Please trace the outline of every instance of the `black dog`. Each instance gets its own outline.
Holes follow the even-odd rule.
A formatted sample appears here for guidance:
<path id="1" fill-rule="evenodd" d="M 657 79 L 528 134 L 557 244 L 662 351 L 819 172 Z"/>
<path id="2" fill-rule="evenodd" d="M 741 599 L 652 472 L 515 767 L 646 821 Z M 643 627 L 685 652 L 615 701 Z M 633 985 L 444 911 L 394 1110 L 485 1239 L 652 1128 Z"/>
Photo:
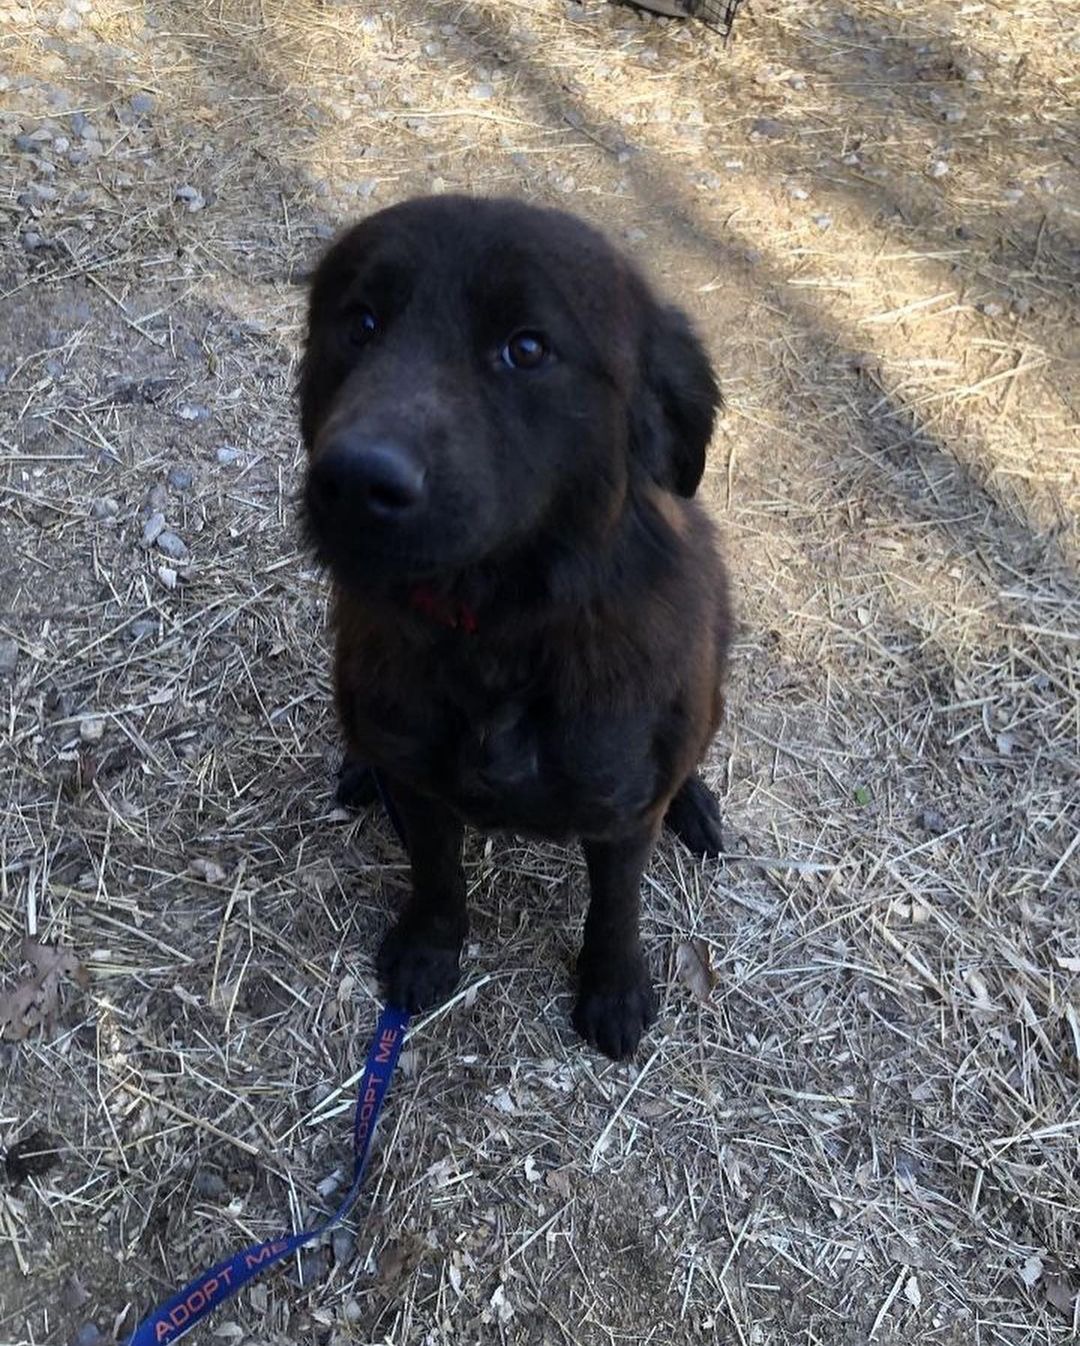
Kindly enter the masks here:
<path id="1" fill-rule="evenodd" d="M 690 500 L 699 483 L 720 394 L 707 357 L 682 314 L 657 302 L 636 270 L 595 231 L 566 214 L 511 201 L 445 196 L 406 202 L 366 219 L 335 242 L 315 274 L 301 384 L 302 431 L 309 456 L 304 508 L 311 541 L 335 580 L 336 700 L 349 751 L 342 793 L 363 794 L 361 763 L 378 768 L 403 822 L 411 859 L 413 895 L 379 952 L 379 966 L 389 998 L 413 1011 L 444 999 L 457 980 L 467 921 L 461 855 L 464 824 L 582 842 L 591 885 L 573 1023 L 584 1037 L 613 1058 L 630 1055 L 655 1014 L 655 998 L 638 935 L 639 884 L 663 820 L 698 854 L 720 850 L 718 806 L 694 772 L 718 724 L 730 623 L 725 578 L 704 512 Z"/>

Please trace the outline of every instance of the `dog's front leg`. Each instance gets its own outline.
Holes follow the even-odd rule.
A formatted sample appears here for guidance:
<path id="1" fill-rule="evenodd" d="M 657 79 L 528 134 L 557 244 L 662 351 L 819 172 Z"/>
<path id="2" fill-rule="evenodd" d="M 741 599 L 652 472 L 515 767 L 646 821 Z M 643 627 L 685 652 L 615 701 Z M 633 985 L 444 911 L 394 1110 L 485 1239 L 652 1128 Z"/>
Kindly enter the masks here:
<path id="1" fill-rule="evenodd" d="M 377 965 L 388 1001 L 413 1013 L 441 1003 L 452 992 L 460 974 L 460 952 L 468 929 L 462 861 L 463 825 L 455 815 L 442 804 L 384 776 L 383 783 L 400 818 L 406 837 L 411 865 L 412 894 L 394 926 L 386 936 L 379 951 Z"/>
<path id="2" fill-rule="evenodd" d="M 643 1032 L 656 1018 L 657 1002 L 639 938 L 640 889 L 643 873 L 654 846 L 658 829 L 654 826 L 617 842 L 582 841 L 589 875 L 591 894 L 578 966 L 579 988 L 572 1021 L 579 1034 L 605 1054 L 616 1059 L 628 1058 L 636 1050 Z"/>

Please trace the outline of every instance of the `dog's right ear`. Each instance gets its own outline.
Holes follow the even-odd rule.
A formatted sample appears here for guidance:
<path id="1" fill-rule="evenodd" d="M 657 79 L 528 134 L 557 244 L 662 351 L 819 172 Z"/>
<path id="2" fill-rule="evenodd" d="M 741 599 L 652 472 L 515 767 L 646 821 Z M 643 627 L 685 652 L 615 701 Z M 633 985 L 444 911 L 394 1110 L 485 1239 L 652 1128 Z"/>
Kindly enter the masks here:
<path id="1" fill-rule="evenodd" d="M 648 326 L 643 338 L 640 379 L 631 414 L 632 448 L 651 476 L 664 488 L 687 498 L 694 494 L 703 475 L 706 452 L 722 397 L 708 354 L 686 317 L 678 308 L 655 306 L 647 317 Z"/>
<path id="2" fill-rule="evenodd" d="M 304 337 L 304 348 L 299 367 L 297 385 L 302 439 L 306 450 L 310 453 L 320 424 L 345 373 L 341 363 L 338 344 L 333 341 L 335 306 L 348 275 L 349 259 L 347 252 L 349 240 L 354 231 L 350 230 L 337 238 L 324 253 L 309 276 L 308 297 Z"/>
<path id="3" fill-rule="evenodd" d="M 302 439 L 306 452 L 311 453 L 322 410 L 327 406 L 329 390 L 326 386 L 328 373 L 320 335 L 324 327 L 320 319 L 325 312 L 328 292 L 327 274 L 332 264 L 332 251 L 325 254 L 313 273 L 309 274 L 308 297 L 304 336 L 304 349 L 300 361 L 297 385 Z"/>

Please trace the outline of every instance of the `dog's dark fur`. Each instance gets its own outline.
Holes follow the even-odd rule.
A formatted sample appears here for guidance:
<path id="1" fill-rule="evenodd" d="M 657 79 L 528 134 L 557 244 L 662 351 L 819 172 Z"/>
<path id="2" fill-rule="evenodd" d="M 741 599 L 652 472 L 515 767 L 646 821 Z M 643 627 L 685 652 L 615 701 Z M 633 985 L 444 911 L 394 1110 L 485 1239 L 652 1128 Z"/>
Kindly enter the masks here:
<path id="1" fill-rule="evenodd" d="M 720 689 L 730 624 L 724 575 L 706 517 L 694 501 L 720 396 L 708 359 L 681 312 L 658 303 L 634 268 L 593 230 L 566 214 L 508 201 L 445 196 L 409 201 L 368 218 L 336 241 L 314 275 L 301 384 L 302 431 L 310 460 L 304 501 L 309 535 L 335 580 L 336 699 L 349 750 L 341 791 L 359 801 L 368 791 L 359 762 L 377 767 L 405 825 L 414 894 L 381 949 L 379 964 L 389 998 L 413 1011 L 445 997 L 457 980 L 466 916 L 461 854 L 464 825 L 582 841 L 591 887 L 574 1021 L 581 1034 L 610 1056 L 629 1056 L 655 1014 L 655 999 L 638 936 L 639 882 L 664 819 L 699 854 L 719 851 L 719 810 L 694 772 L 721 717 Z"/>

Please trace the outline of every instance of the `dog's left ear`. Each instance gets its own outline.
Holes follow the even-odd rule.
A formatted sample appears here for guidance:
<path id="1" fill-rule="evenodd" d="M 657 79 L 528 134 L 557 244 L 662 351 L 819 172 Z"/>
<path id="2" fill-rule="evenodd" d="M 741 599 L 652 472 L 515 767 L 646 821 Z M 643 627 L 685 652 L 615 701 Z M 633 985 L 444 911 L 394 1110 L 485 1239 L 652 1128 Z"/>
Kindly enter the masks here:
<path id="1" fill-rule="evenodd" d="M 650 475 L 664 488 L 687 498 L 694 494 L 703 475 L 706 450 L 723 396 L 705 349 L 684 314 L 674 307 L 656 307 L 649 318 L 641 350 L 641 378 L 631 411 L 631 436 L 633 449 Z"/>

